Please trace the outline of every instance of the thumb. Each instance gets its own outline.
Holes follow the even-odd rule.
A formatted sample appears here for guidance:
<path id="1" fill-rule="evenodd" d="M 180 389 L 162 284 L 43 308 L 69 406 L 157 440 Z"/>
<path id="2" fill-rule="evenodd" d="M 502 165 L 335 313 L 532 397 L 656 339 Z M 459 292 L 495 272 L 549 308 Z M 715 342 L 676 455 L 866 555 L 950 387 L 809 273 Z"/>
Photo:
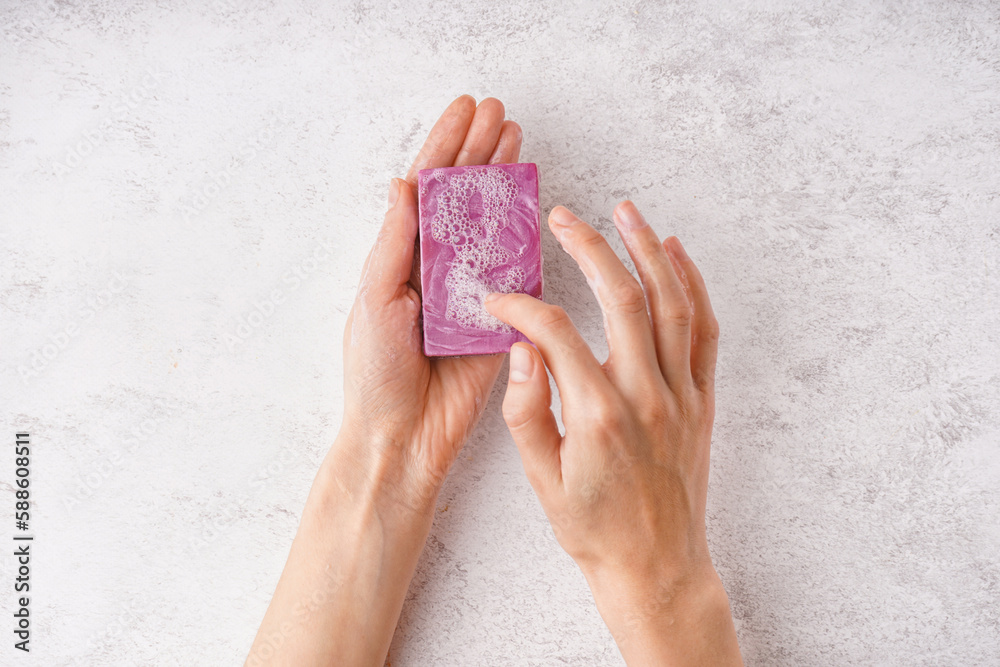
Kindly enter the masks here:
<path id="1" fill-rule="evenodd" d="M 390 299 L 398 294 L 398 290 L 410 279 L 415 253 L 414 247 L 418 225 L 417 201 L 410 184 L 401 179 L 393 179 L 390 186 L 389 207 L 382 227 L 363 270 L 362 281 L 367 288 L 375 290 L 383 299 Z"/>
<path id="2" fill-rule="evenodd" d="M 519 450 L 528 479 L 538 493 L 548 485 L 561 481 L 560 447 L 561 438 L 555 418 L 551 410 L 551 391 L 544 363 L 538 351 L 532 346 L 522 342 L 512 346 L 510 350 L 510 369 L 508 385 L 502 408 L 505 421 Z"/>

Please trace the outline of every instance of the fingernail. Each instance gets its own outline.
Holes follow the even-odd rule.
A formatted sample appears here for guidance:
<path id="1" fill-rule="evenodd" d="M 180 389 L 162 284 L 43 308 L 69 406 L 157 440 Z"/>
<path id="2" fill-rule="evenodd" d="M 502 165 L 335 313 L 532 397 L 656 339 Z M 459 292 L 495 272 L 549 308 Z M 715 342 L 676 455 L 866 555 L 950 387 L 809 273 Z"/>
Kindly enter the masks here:
<path id="1" fill-rule="evenodd" d="M 389 190 L 388 199 L 388 204 L 391 209 L 394 206 L 398 198 L 399 194 L 399 186 L 398 179 L 393 178 L 391 181 Z"/>
<path id="2" fill-rule="evenodd" d="M 674 253 L 678 260 L 683 261 L 691 261 L 683 246 L 679 239 L 676 237 L 672 237 L 671 247 Z"/>
<path id="3" fill-rule="evenodd" d="M 616 210 L 617 216 L 621 225 L 630 230 L 637 230 L 648 226 L 643 216 L 639 213 L 637 209 L 631 202 L 627 202 L 624 206 L 619 206 Z"/>
<path id="4" fill-rule="evenodd" d="M 503 294 L 497 293 L 490 293 L 484 298 L 484 303 L 489 303 L 498 300 Z"/>
<path id="5" fill-rule="evenodd" d="M 553 209 L 550 213 L 550 219 L 558 225 L 565 227 L 571 226 L 577 223 L 579 219 L 567 209 L 560 206 Z"/>
<path id="6" fill-rule="evenodd" d="M 521 345 L 513 345 L 510 350 L 510 365 L 509 378 L 511 382 L 520 383 L 526 382 L 530 379 L 533 369 L 534 362 L 531 353 Z"/>

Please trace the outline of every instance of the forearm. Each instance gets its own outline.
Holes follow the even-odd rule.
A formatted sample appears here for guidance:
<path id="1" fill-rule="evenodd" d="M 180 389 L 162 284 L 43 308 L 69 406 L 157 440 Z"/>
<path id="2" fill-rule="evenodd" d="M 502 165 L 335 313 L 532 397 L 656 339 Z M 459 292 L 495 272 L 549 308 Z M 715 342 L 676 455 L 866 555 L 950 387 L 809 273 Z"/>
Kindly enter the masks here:
<path id="1" fill-rule="evenodd" d="M 381 463 L 379 457 L 357 457 L 352 452 L 372 452 L 376 445 L 351 441 L 342 434 L 323 463 L 311 491 L 283 573 L 248 658 L 247 665 L 309 665 L 382 666 L 411 579 L 431 524 L 436 493 L 432 490 L 400 496 L 400 480 L 387 480 L 382 472 L 399 467 Z"/>
<path id="2" fill-rule="evenodd" d="M 588 577 L 599 611 L 612 633 L 626 662 L 630 667 L 661 666 L 713 665 L 718 667 L 741 666 L 742 662 L 727 595 L 715 571 L 709 567 L 691 575 L 631 578 L 612 574 L 606 576 L 590 573 Z"/>

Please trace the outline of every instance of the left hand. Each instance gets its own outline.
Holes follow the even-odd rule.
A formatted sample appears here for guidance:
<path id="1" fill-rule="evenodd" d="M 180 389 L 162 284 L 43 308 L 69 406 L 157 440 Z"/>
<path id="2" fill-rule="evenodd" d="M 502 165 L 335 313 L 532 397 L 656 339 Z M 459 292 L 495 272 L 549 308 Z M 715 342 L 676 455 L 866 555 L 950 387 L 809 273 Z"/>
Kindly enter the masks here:
<path id="1" fill-rule="evenodd" d="M 433 358 L 424 356 L 420 323 L 421 298 L 418 263 L 414 260 L 418 226 L 416 183 L 418 170 L 429 168 L 517 162 L 523 137 L 519 125 L 504 118 L 505 110 L 501 102 L 489 97 L 477 105 L 467 94 L 453 101 L 433 128 L 405 179 L 394 179 L 390 187 L 389 208 L 381 230 L 365 264 L 356 300 L 347 321 L 344 338 L 345 412 L 341 442 L 346 443 L 340 454 L 361 465 L 360 474 L 394 492 L 395 499 L 409 506 L 426 504 L 437 492 L 465 440 L 477 422 L 502 363 L 503 355 Z M 362 449 L 351 444 L 367 443 Z"/>
<path id="2" fill-rule="evenodd" d="M 417 171 L 428 168 L 517 161 L 522 130 L 512 121 L 504 121 L 504 105 L 492 98 L 479 103 L 464 95 L 453 102 L 436 123 L 405 180 L 394 179 L 390 193 L 390 209 L 366 264 L 355 303 L 347 320 L 344 343 L 346 403 L 342 428 L 314 482 L 289 558 L 247 660 L 247 665 L 383 665 L 413 572 L 433 520 L 434 503 L 444 477 L 477 420 L 500 367 L 502 356 L 428 359 L 421 350 L 419 269 L 414 264 L 418 217 L 415 193 Z"/>

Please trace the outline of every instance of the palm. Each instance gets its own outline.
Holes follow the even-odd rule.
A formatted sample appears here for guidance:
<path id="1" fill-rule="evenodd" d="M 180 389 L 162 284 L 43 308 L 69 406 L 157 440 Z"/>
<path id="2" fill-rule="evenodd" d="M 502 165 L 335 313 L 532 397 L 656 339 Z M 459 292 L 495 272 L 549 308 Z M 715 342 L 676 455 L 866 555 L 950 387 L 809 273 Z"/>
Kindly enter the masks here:
<path id="1" fill-rule="evenodd" d="M 369 257 L 359 294 L 349 319 L 345 344 L 345 376 L 349 401 L 364 421 L 390 427 L 388 431 L 413 444 L 413 453 L 425 471 L 441 479 L 479 417 L 502 362 L 502 355 L 443 358 L 429 358 L 423 355 L 419 322 L 420 282 L 415 266 L 412 239 L 415 234 L 415 200 L 400 200 L 413 206 L 406 221 L 387 221 Z M 462 97 L 452 103 L 436 123 L 406 178 L 414 186 L 419 169 L 510 162 L 518 160 L 521 141 L 520 128 L 511 121 L 504 121 L 504 107 L 498 100 L 486 99 L 476 108 L 473 98 Z"/>
<path id="2" fill-rule="evenodd" d="M 345 339 L 347 392 L 352 403 L 367 422 L 383 427 L 384 431 L 399 434 L 418 448 L 415 453 L 430 471 L 443 475 L 478 418 L 502 363 L 502 355 L 444 358 L 428 358 L 422 352 L 419 325 L 409 298 L 391 302 L 370 315 L 371 309 L 355 306 L 349 320 Z M 414 297 L 417 292 L 408 286 Z"/>
<path id="3" fill-rule="evenodd" d="M 430 379 L 427 390 L 428 399 L 425 405 L 424 422 L 435 425 L 424 443 L 435 464 L 440 465 L 443 457 L 453 457 L 457 452 L 456 445 L 460 446 L 479 417 L 502 364 L 502 354 L 476 357 L 430 359 Z M 435 451 L 438 442 L 444 446 L 441 451 Z"/>

